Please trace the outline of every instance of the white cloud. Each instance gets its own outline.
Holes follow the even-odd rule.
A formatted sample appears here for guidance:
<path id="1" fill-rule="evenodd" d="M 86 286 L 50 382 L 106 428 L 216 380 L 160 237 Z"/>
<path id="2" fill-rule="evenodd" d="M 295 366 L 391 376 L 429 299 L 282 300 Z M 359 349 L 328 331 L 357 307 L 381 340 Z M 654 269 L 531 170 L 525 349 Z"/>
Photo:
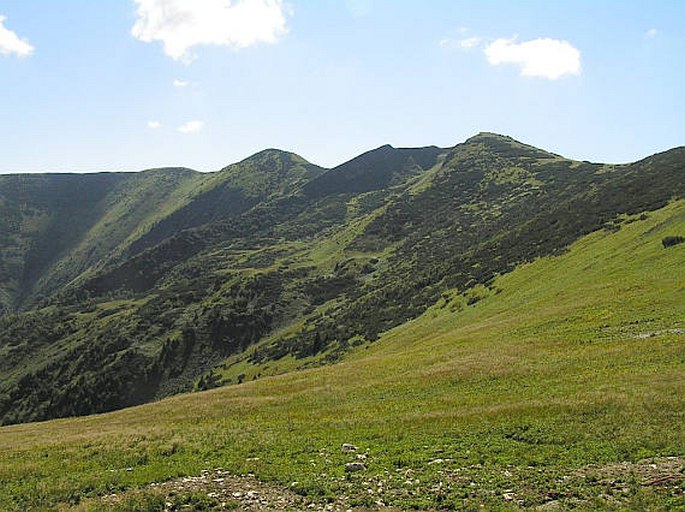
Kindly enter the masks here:
<path id="1" fill-rule="evenodd" d="M 204 126 L 204 122 L 200 120 L 192 120 L 194 121 L 189 121 L 178 127 L 178 131 L 185 134 L 197 132 L 201 130 Z"/>
<path id="2" fill-rule="evenodd" d="M 189 82 L 176 79 L 176 80 L 173 81 L 173 86 L 177 88 L 184 88 L 189 85 Z"/>
<path id="3" fill-rule="evenodd" d="M 144 42 L 161 41 L 164 47 L 164 52 L 173 59 L 189 63 L 197 57 L 190 52 L 191 47 L 201 45 L 216 45 L 237 48 L 244 48 L 260 43 L 274 43 L 287 32 L 286 17 L 291 12 L 280 0 L 135 0 L 137 4 L 137 18 L 131 32 L 133 36 Z"/>
<path id="4" fill-rule="evenodd" d="M 160 127 L 161 125 L 162 124 L 158 121 L 154 120 L 151 120 L 147 122 L 147 124 L 148 128 L 152 129 L 156 129 Z"/>
<path id="5" fill-rule="evenodd" d="M 658 31 L 656 28 L 652 28 L 645 32 L 645 37 L 649 38 L 653 38 L 657 36 L 658 35 Z"/>
<path id="6" fill-rule="evenodd" d="M 471 49 L 479 45 L 480 41 L 481 41 L 479 37 L 470 37 L 465 39 L 457 40 L 456 42 L 459 47 L 463 49 Z"/>
<path id="7" fill-rule="evenodd" d="M 484 52 L 488 61 L 492 65 L 509 64 L 516 64 L 520 66 L 522 76 L 540 77 L 555 80 L 565 75 L 579 75 L 581 70 L 580 51 L 566 41 L 547 38 L 540 38 L 520 43 L 515 42 L 516 38 L 511 39 L 497 39 L 485 48 Z"/>
<path id="8" fill-rule="evenodd" d="M 481 42 L 481 38 L 477 37 L 468 37 L 470 38 L 458 39 L 454 39 L 446 38 L 439 41 L 439 45 L 443 47 L 450 48 L 456 48 L 465 50 L 469 50 L 474 48 L 478 46 Z"/>
<path id="9" fill-rule="evenodd" d="M 29 56 L 33 53 L 34 48 L 26 39 L 22 39 L 14 32 L 4 27 L 5 16 L 0 15 L 0 53 L 5 55 L 14 54 L 21 57 Z"/>
<path id="10" fill-rule="evenodd" d="M 448 48 L 455 48 L 463 50 L 470 50 L 480 45 L 482 38 L 475 36 L 471 36 L 467 35 L 472 31 L 467 27 L 458 27 L 458 33 L 463 37 L 457 38 L 445 38 L 439 41 L 440 46 Z"/>

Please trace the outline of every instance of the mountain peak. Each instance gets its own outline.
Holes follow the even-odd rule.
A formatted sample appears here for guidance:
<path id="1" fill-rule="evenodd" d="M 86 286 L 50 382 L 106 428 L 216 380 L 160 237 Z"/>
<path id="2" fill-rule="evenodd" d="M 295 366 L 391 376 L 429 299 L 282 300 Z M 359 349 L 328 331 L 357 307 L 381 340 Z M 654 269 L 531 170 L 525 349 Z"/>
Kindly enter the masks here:
<path id="1" fill-rule="evenodd" d="M 317 176 L 325 170 L 308 161 L 295 153 L 275 148 L 267 148 L 256 153 L 236 163 L 232 163 L 221 170 L 221 174 L 233 175 L 252 176 L 256 174 L 267 175 L 279 175 L 283 177 L 289 175 L 293 172 L 301 178 L 300 174 L 304 174 L 310 178 Z"/>
<path id="2" fill-rule="evenodd" d="M 500 134 L 493 132 L 482 131 L 467 139 L 464 143 L 473 143 L 493 141 L 519 142 L 509 136 Z"/>
<path id="3" fill-rule="evenodd" d="M 250 155 L 237 163 L 241 164 L 257 162 L 262 162 L 270 160 L 287 160 L 295 158 L 303 161 L 305 160 L 294 153 L 276 148 L 267 148 Z M 227 167 L 230 167 L 237 164 L 231 164 Z"/>
<path id="4" fill-rule="evenodd" d="M 462 144 L 457 145 L 455 149 L 459 147 L 481 144 L 489 151 L 502 155 L 513 156 L 526 156 L 536 158 L 556 158 L 560 156 L 543 150 L 536 147 L 519 141 L 509 136 L 491 132 L 481 132 L 469 138 Z"/>

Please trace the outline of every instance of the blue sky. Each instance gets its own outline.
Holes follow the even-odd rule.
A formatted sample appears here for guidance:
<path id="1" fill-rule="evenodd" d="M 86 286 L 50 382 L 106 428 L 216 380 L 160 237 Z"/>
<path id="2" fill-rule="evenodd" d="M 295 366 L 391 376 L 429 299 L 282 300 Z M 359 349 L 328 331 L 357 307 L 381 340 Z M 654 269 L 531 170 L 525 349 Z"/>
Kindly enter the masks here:
<path id="1" fill-rule="evenodd" d="M 396 146 L 453 145 L 480 131 L 495 131 L 572 158 L 611 162 L 631 161 L 685 143 L 685 1 L 599 1 L 319 0 L 60 0 L 0 0 L 0 172 L 130 170 L 166 166 L 184 166 L 211 172 L 269 146 L 291 150 L 320 165 L 333 166 L 386 142 Z"/>

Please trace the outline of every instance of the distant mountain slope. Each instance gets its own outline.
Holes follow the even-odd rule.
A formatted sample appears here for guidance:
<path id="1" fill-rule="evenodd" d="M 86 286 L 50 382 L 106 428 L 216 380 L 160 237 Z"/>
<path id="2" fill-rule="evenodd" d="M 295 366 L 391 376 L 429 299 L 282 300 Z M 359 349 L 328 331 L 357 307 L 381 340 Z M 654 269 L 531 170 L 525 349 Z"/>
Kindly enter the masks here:
<path id="1" fill-rule="evenodd" d="M 204 175 L 188 169 L 168 168 L 132 173 L 108 173 L 77 175 L 56 174 L 0 176 L 0 209 L 5 223 L 0 232 L 3 242 L 1 247 L 0 264 L 3 274 L 0 286 L 5 300 L 2 305 L 9 310 L 48 296 L 66 283 L 82 274 L 97 270 L 108 260 L 117 256 L 130 242 L 187 200 L 186 196 Z"/>
<path id="2" fill-rule="evenodd" d="M 135 173 L 111 173 L 76 175 L 12 175 L 0 177 L 0 212 L 3 219 L 0 230 L 3 243 L 0 250 L 0 308 L 10 311 L 27 303 L 39 303 L 62 286 L 77 278 L 84 278 L 104 268 L 126 259 L 184 229 L 226 218 L 246 210 L 274 194 L 287 194 L 305 182 L 321 174 L 325 170 L 307 162 L 297 155 L 276 150 L 266 150 L 216 173 L 203 174 L 187 169 L 158 169 Z"/>
<path id="3" fill-rule="evenodd" d="M 186 170 L 154 171 L 139 174 L 68 178 L 79 185 L 57 200 L 49 193 L 19 195 L 3 192 L 0 207 L 11 213 L 3 225 L 2 272 L 11 277 L 1 283 L 7 310 L 36 303 L 44 306 L 0 318 L 0 419 L 13 422 L 109 410 L 196 387 L 203 388 L 338 360 L 352 347 L 373 342 L 384 332 L 423 313 L 451 289 L 477 302 L 481 288 L 490 286 L 494 278 L 538 257 L 561 253 L 578 238 L 598 229 L 617 231 L 628 216 L 660 208 L 672 199 L 685 197 L 685 148 L 678 148 L 625 166 L 572 161 L 496 134 L 482 133 L 450 149 L 380 147 L 331 170 L 323 170 L 290 153 L 269 149 L 217 173 L 201 174 Z M 84 211 L 73 234 L 60 231 L 71 212 Z M 94 189 L 79 205 L 80 186 Z M 47 197 L 57 205 L 26 208 L 23 204 L 44 204 Z M 37 270 L 24 279 L 26 268 Z"/>
<path id="4" fill-rule="evenodd" d="M 190 203 L 166 218 L 157 226 L 131 246 L 129 259 L 83 283 L 77 292 L 98 296 L 123 288 L 141 292 L 151 289 L 172 268 L 212 247 L 223 244 L 264 248 L 284 239 L 289 241 L 310 239 L 326 231 L 340 226 L 383 205 L 388 196 L 407 187 L 413 178 L 428 169 L 418 166 L 417 161 L 432 167 L 437 159 L 437 148 L 395 149 L 388 146 L 369 152 L 324 173 L 320 168 L 308 169 L 305 180 L 302 171 L 306 169 L 294 155 L 268 150 L 212 176 L 208 192 L 199 192 Z M 361 192 L 356 184 L 349 190 L 327 187 L 329 183 L 356 183 L 360 180 L 365 183 Z M 286 157 L 288 165 L 284 166 L 282 159 L 274 164 L 273 157 Z M 257 185 L 245 180 L 245 176 L 255 177 Z M 253 195 L 247 200 L 246 192 L 251 186 Z M 241 188 L 236 188 L 235 183 L 242 183 Z"/>
<path id="5" fill-rule="evenodd" d="M 446 150 L 434 146 L 422 148 L 394 148 L 390 145 L 386 145 L 363 154 L 333 169 L 316 179 L 311 181 L 304 186 L 304 193 L 311 197 L 319 197 L 339 193 L 362 193 L 387 188 L 394 184 L 399 184 L 423 170 L 433 167 L 437 162 L 439 155 L 443 154 Z"/>
<path id="6" fill-rule="evenodd" d="M 252 356 L 255 362 L 289 353 L 308 354 L 312 347 L 339 347 L 342 352 L 355 336 L 372 341 L 380 333 L 419 314 L 438 299 L 443 290 L 454 288 L 464 291 L 478 284 L 488 284 L 496 275 L 510 271 L 519 264 L 550 254 L 557 254 L 579 237 L 601 228 L 616 229 L 622 215 L 651 210 L 664 206 L 671 199 L 685 197 L 685 148 L 675 149 L 630 165 L 612 166 L 571 161 L 495 134 L 481 134 L 453 148 L 431 180 L 392 199 L 348 246 L 348 251 L 388 251 L 383 272 L 364 286 L 357 288 L 349 300 L 312 318 L 307 327 L 295 334 L 282 337 Z"/>
<path id="7" fill-rule="evenodd" d="M 130 257 L 185 229 L 200 226 L 207 223 L 224 220 L 244 212 L 263 201 L 277 197 L 287 196 L 309 181 L 324 173 L 325 169 L 311 164 L 293 153 L 271 149 L 265 150 L 209 176 L 186 205 L 163 219 L 146 234 L 130 246 L 129 253 Z"/>
<path id="8" fill-rule="evenodd" d="M 61 255 L 81 240 L 102 213 L 105 199 L 109 191 L 124 179 L 125 175 L 111 174 L 90 175 L 86 180 L 83 176 L 53 174 L 49 175 L 18 175 L 0 176 L 0 242 L 0 310 L 11 310 L 29 294 L 37 281 Z"/>
<path id="9" fill-rule="evenodd" d="M 148 230 L 160 219 L 186 201 L 185 195 L 202 179 L 202 175 L 189 169 L 166 168 L 125 174 L 111 188 L 99 203 L 94 211 L 97 215 L 89 220 L 88 229 L 67 248 L 57 255 L 50 267 L 44 270 L 31 291 L 47 297 L 75 278 L 96 272 L 106 265 L 108 261 L 118 259 L 127 246 Z M 64 219 L 64 229 L 70 229 L 71 218 L 75 213 L 67 211 L 68 218 Z M 60 234 L 49 231 L 44 234 L 45 239 L 60 239 Z"/>

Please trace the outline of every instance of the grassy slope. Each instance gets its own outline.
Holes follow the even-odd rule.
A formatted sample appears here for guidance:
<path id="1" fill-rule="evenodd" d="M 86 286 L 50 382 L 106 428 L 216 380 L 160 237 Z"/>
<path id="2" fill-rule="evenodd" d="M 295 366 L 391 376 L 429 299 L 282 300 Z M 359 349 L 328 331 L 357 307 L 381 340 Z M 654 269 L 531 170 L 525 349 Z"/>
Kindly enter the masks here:
<path id="1" fill-rule="evenodd" d="M 58 502 L 77 502 L 80 498 L 220 466 L 235 472 L 254 472 L 259 478 L 275 480 L 312 495 L 352 494 L 360 505 L 380 499 L 403 507 L 510 508 L 541 504 L 554 498 L 569 506 L 580 503 L 583 508 L 685 508 L 685 497 L 668 487 L 647 486 L 625 474 L 626 491 L 615 492 L 604 480 L 578 470 L 589 464 L 606 464 L 654 456 L 685 455 L 685 291 L 681 279 L 685 256 L 685 244 L 663 250 L 660 240 L 666 235 L 685 234 L 685 202 L 678 202 L 622 227 L 618 233 L 596 232 L 574 244 L 566 255 L 539 260 L 498 279 L 487 297 L 468 307 L 463 297 L 449 296 L 418 319 L 386 333 L 374 346 L 354 352 L 341 364 L 266 379 L 99 416 L 0 428 L 0 509 L 52 508 Z M 344 476 L 343 467 L 350 457 L 339 452 L 340 442 L 352 442 L 370 455 L 367 473 Z M 378 490 L 373 493 L 366 491 L 369 481 Z M 427 464 L 438 457 L 443 463 Z"/>

